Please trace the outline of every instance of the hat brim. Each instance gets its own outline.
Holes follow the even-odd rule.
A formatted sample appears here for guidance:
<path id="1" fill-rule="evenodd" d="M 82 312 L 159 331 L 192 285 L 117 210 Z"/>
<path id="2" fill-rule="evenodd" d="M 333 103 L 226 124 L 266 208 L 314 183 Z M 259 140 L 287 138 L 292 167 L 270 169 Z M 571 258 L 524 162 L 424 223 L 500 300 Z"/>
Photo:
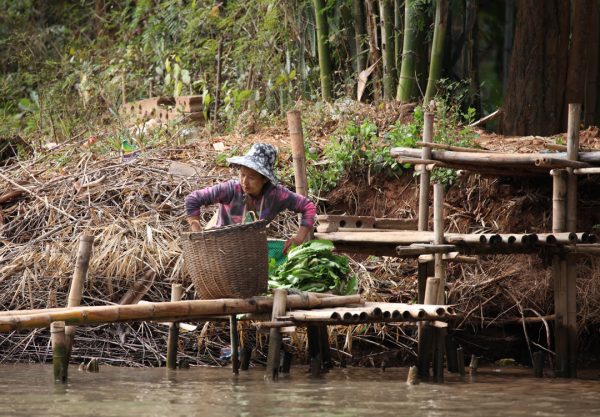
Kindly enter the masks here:
<path id="1" fill-rule="evenodd" d="M 244 166 L 253 170 L 259 173 L 265 177 L 276 186 L 279 182 L 278 178 L 276 177 L 274 173 L 266 168 L 255 159 L 250 156 L 241 156 L 237 157 L 227 158 L 227 162 L 233 165 L 239 165 Z"/>

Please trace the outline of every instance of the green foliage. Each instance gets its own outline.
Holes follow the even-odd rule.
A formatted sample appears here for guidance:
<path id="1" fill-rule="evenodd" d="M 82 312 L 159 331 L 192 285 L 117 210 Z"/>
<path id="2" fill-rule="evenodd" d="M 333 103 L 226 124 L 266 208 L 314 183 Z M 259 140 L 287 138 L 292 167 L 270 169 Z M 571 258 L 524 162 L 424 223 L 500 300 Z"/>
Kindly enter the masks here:
<path id="1" fill-rule="evenodd" d="M 352 275 L 348 263 L 348 259 L 344 256 L 333 254 L 333 245 L 330 241 L 322 240 L 312 240 L 292 249 L 288 253 L 287 260 L 273 271 L 270 277 L 269 284 L 270 288 L 293 288 L 303 291 L 322 292 L 331 291 L 337 294 L 349 295 L 357 293 L 357 277 Z"/>
<path id="2" fill-rule="evenodd" d="M 327 192 L 354 173 L 372 174 L 384 173 L 390 175 L 401 172 L 402 168 L 390 154 L 391 141 L 387 138 L 379 139 L 377 125 L 365 119 L 359 126 L 352 122 L 347 125 L 344 133 L 328 142 L 323 151 L 323 163 L 313 163 L 308 166 L 308 185 L 311 193 Z M 317 156 L 309 151 L 306 160 L 317 162 Z"/>

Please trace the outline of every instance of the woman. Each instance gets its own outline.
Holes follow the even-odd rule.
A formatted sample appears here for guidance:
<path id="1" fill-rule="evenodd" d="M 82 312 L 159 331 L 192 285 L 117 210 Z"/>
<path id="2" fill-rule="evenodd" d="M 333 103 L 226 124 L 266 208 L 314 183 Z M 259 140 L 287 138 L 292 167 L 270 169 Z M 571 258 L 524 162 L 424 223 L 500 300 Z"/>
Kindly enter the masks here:
<path id="1" fill-rule="evenodd" d="M 258 143 L 253 145 L 246 155 L 239 157 L 227 158 L 228 162 L 239 169 L 239 180 L 232 180 L 190 193 L 185 200 L 187 219 L 192 231 L 202 231 L 199 219 L 200 207 L 212 204 L 219 203 L 215 227 L 242 223 L 250 211 L 254 212 L 258 218 L 270 222 L 282 211 L 286 209 L 302 214 L 300 225 L 296 234 L 284 243 L 284 253 L 286 253 L 292 244 L 300 245 L 305 239 L 314 225 L 316 213 L 316 205 L 307 198 L 293 192 L 278 184 L 278 180 L 274 173 L 274 169 L 277 153 L 276 148 L 269 144 Z"/>

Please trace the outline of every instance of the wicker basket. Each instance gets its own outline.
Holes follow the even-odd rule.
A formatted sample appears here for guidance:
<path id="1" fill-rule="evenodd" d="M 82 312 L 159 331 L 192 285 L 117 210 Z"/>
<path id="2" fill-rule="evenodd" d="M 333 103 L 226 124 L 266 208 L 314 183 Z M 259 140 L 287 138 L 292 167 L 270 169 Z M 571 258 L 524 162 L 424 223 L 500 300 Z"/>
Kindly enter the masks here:
<path id="1" fill-rule="evenodd" d="M 268 269 L 268 262 L 266 228 L 266 221 L 259 221 L 251 223 L 232 225 L 199 232 L 183 233 L 181 239 L 181 244 L 187 270 L 194 284 L 197 295 L 200 299 L 235 298 L 247 298 L 264 293 L 267 289 Z"/>

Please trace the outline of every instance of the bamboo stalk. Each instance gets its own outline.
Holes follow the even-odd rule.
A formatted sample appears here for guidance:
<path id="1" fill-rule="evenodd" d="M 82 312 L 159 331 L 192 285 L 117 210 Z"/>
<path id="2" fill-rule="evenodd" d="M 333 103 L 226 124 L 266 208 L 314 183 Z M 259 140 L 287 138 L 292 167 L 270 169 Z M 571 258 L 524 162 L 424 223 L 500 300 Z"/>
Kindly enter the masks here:
<path id="1" fill-rule="evenodd" d="M 600 167 L 590 167 L 588 168 L 576 168 L 573 170 L 573 174 L 578 175 L 600 174 Z"/>
<path id="2" fill-rule="evenodd" d="M 321 308 L 340 306 L 352 304 L 364 304 L 360 295 L 342 296 L 324 293 L 319 293 L 307 292 L 302 295 L 294 295 L 289 303 L 293 303 L 294 308 L 304 308 L 302 305 L 307 299 L 310 300 L 310 305 L 305 308 Z M 15 310 L 4 311 L 0 312 L 0 317 L 17 315 L 21 316 L 35 314 L 46 313 L 68 312 L 73 310 L 68 308 L 51 308 L 47 309 Z M 266 309 L 258 313 L 243 313 L 243 320 L 267 320 L 270 316 Z M 205 314 L 207 315 L 191 316 L 193 318 L 207 318 L 213 320 L 221 319 L 229 321 L 229 315 L 215 314 Z M 264 302 L 263 298 L 269 297 L 261 297 L 261 303 Z M 162 322 L 168 321 L 168 319 L 161 319 Z M 144 304 L 151 304 L 149 301 Z M 298 300 L 304 300 L 299 303 Z M 178 318 L 178 317 L 172 319 L 174 320 Z"/>
<path id="3" fill-rule="evenodd" d="M 571 255 L 567 255 L 566 260 L 566 269 L 565 273 L 567 282 L 567 307 L 566 311 L 567 315 L 566 319 L 567 331 L 567 354 L 566 358 L 567 362 L 568 375 L 564 376 L 576 377 L 577 373 L 577 339 L 578 335 L 577 320 L 576 298 L 577 288 L 576 283 L 577 275 L 575 258 Z M 578 161 L 579 139 L 579 127 L 581 108 L 581 104 L 577 103 L 570 103 L 568 113 L 567 152 L 567 156 L 570 161 Z M 578 190 L 578 177 L 571 172 L 567 178 L 567 231 L 572 232 L 576 232 L 577 228 Z"/>
<path id="4" fill-rule="evenodd" d="M 543 365 L 544 357 L 543 352 L 539 351 L 537 351 L 533 353 L 533 364 L 534 376 L 538 378 L 544 377 L 543 376 Z"/>
<path id="5" fill-rule="evenodd" d="M 398 246 L 396 249 L 398 256 L 418 256 L 424 254 L 443 254 L 455 251 L 458 249 L 455 245 L 439 244 L 427 245 L 429 244 L 414 244 L 408 247 L 402 246 Z"/>
<path id="6" fill-rule="evenodd" d="M 453 151 L 459 151 L 471 153 L 489 153 L 489 151 L 473 148 L 469 148 L 449 145 L 441 143 L 431 143 L 423 141 L 419 141 L 415 143 L 417 146 L 435 149 L 439 149 Z"/>
<path id="7" fill-rule="evenodd" d="M 68 375 L 68 354 L 65 336 L 65 323 L 61 321 L 51 323 L 51 340 L 52 346 L 53 368 L 55 382 L 66 383 Z"/>
<path id="8" fill-rule="evenodd" d="M 444 220 L 443 216 L 444 192 L 444 186 L 439 183 L 434 183 L 434 244 L 439 245 L 444 244 Z M 438 291 L 437 304 L 444 304 L 445 294 L 444 290 L 445 288 L 445 264 L 440 253 L 434 253 L 435 271 L 435 276 L 440 279 L 440 285 Z"/>
<path id="9" fill-rule="evenodd" d="M 596 244 L 579 244 L 575 246 L 568 246 L 561 249 L 569 253 L 579 254 L 600 255 L 600 245 Z"/>
<path id="10" fill-rule="evenodd" d="M 234 375 L 238 375 L 240 366 L 239 349 L 239 336 L 237 326 L 238 321 L 236 315 L 232 314 L 230 317 L 230 335 L 231 353 L 232 371 Z"/>
<path id="11" fill-rule="evenodd" d="M 267 365 L 265 376 L 266 380 L 278 379 L 282 340 L 280 328 L 271 328 L 270 331 Z M 279 316 L 283 316 L 286 311 L 286 307 L 287 291 L 283 289 L 273 289 L 273 296 L 272 321 L 275 321 Z"/>
<path id="12" fill-rule="evenodd" d="M 83 292 L 84 283 L 86 280 L 91 254 L 94 238 L 94 236 L 88 232 L 86 232 L 80 236 L 78 250 L 74 272 L 72 279 L 68 297 L 67 307 L 76 307 L 80 305 Z M 65 331 L 65 335 L 67 354 L 67 363 L 68 363 L 72 349 L 75 330 L 74 326 L 66 326 Z"/>
<path id="13" fill-rule="evenodd" d="M 460 376 L 463 377 L 465 376 L 464 355 L 464 351 L 462 347 L 458 347 L 457 350 L 457 363 L 458 371 Z"/>
<path id="14" fill-rule="evenodd" d="M 54 310 L 41 310 L 36 313 L 22 315 L 16 310 L 10 315 L 0 316 L 0 332 L 7 332 L 18 329 L 47 327 L 53 321 L 64 321 L 72 325 L 82 325 L 102 323 L 147 320 L 158 320 L 163 321 L 193 318 L 206 318 L 226 314 L 258 313 L 272 310 L 273 299 L 269 297 L 255 297 L 250 299 L 191 300 L 172 302 L 150 303 L 131 305 L 119 305 L 69 308 Z M 337 296 L 326 298 L 320 298 L 310 295 L 288 295 L 287 304 L 290 309 L 331 307 L 358 303 L 362 302 L 360 295 L 350 296 Z"/>
<path id="15" fill-rule="evenodd" d="M 291 140 L 292 154 L 296 192 L 304 196 L 308 196 L 308 191 L 306 173 L 306 161 L 302 128 L 301 117 L 300 111 L 295 110 L 287 112 L 288 128 Z"/>
<path id="16" fill-rule="evenodd" d="M 560 168 L 564 168 L 568 167 L 573 168 L 590 168 L 590 164 L 588 163 L 573 160 L 573 161 L 565 159 L 554 158 L 550 157 L 542 157 L 544 158 L 539 158 L 535 160 L 535 165 L 541 167 Z"/>
<path id="17" fill-rule="evenodd" d="M 553 178 L 552 217 L 552 229 L 553 233 L 562 232 L 566 229 L 566 199 L 565 201 L 566 193 L 566 171 L 562 170 L 552 170 L 551 174 Z"/>
<path id="18" fill-rule="evenodd" d="M 429 378 L 429 370 L 433 351 L 434 335 L 433 328 L 427 324 L 423 324 L 419 329 L 418 362 L 419 375 L 422 379 Z M 425 291 L 424 302 L 426 304 L 435 304 L 437 300 L 440 283 L 440 279 L 437 277 L 428 277 Z"/>
<path id="19" fill-rule="evenodd" d="M 176 369 L 177 365 L 177 356 L 179 333 L 179 327 L 178 323 L 169 323 L 169 329 L 167 345 L 167 369 Z M 176 302 L 181 300 L 183 293 L 183 288 L 181 284 L 173 283 L 171 289 L 171 302 Z"/>
<path id="20" fill-rule="evenodd" d="M 560 376 L 567 376 L 568 365 L 567 314 L 567 287 L 566 262 L 557 255 L 553 255 L 552 260 L 553 286 L 555 318 L 555 343 L 557 374 Z"/>
<path id="21" fill-rule="evenodd" d="M 428 230 L 429 204 L 430 172 L 424 167 L 422 167 L 420 176 L 419 199 L 418 231 L 423 231 Z M 423 143 L 432 143 L 433 133 L 434 114 L 431 112 L 426 112 L 424 116 Z M 427 147 L 423 147 L 420 155 L 421 159 L 426 160 L 431 159 L 431 149 Z"/>

